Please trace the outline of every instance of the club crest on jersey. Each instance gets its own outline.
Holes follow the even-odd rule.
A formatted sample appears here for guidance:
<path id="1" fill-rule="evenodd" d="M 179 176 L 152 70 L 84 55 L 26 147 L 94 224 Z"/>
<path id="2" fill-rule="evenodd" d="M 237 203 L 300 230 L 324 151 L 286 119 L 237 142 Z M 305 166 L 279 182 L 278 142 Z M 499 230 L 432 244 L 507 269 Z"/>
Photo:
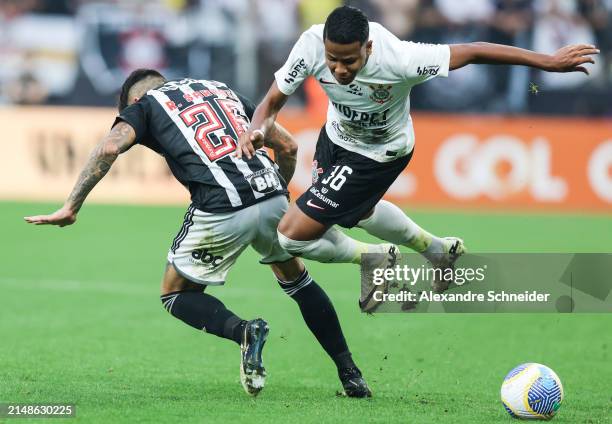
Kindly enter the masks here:
<path id="1" fill-rule="evenodd" d="M 318 181 L 319 177 L 319 175 L 323 173 L 324 172 L 323 168 L 319 167 L 318 166 L 318 161 L 314 160 L 312 164 L 312 184 L 314 184 Z"/>
<path id="2" fill-rule="evenodd" d="M 378 85 L 371 85 L 369 86 L 372 91 L 371 96 L 370 94 L 370 99 L 377 103 L 382 104 L 390 100 L 393 96 L 390 91 L 392 87 L 391 85 L 384 85 L 380 84 Z"/>

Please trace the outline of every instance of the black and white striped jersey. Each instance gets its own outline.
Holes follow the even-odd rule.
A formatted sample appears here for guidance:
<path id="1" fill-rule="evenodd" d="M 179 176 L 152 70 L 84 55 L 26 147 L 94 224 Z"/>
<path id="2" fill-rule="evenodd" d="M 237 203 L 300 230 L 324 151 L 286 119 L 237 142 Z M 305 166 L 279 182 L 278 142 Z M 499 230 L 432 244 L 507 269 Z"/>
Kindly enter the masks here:
<path id="1" fill-rule="evenodd" d="M 173 174 L 190 192 L 193 205 L 204 212 L 226 212 L 240 209 L 264 200 L 270 197 L 287 193 L 286 183 L 280 175 L 277 166 L 268 155 L 266 149 L 260 149 L 252 159 L 238 159 L 233 156 L 239 137 L 247 128 L 255 108 L 252 102 L 238 94 L 220 82 L 204 80 L 184 79 L 168 81 L 161 86 L 151 90 L 137 102 L 123 110 L 114 123 L 125 121 L 134 128 L 137 142 L 150 148 L 164 156 Z"/>

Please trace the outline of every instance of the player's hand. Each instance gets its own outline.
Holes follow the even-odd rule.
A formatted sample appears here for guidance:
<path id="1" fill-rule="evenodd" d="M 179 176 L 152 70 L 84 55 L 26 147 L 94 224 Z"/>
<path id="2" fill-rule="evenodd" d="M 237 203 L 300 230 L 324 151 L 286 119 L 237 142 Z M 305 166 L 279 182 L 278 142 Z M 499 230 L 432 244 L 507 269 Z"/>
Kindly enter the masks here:
<path id="1" fill-rule="evenodd" d="M 43 215 L 24 217 L 24 220 L 29 223 L 36 225 L 56 225 L 62 227 L 73 224 L 76 222 L 77 213 L 65 206 L 53 213 L 48 215 Z"/>
<path id="2" fill-rule="evenodd" d="M 263 130 L 257 129 L 247 131 L 240 136 L 239 143 L 236 152 L 236 158 L 242 158 L 243 154 L 247 159 L 251 159 L 255 153 L 255 150 L 261 148 L 264 143 L 264 135 Z"/>
<path id="3" fill-rule="evenodd" d="M 601 53 L 594 45 L 584 44 L 577 44 L 575 45 L 568 45 L 558 50 L 555 54 L 551 56 L 551 62 L 544 67 L 545 71 L 554 72 L 582 72 L 589 75 L 588 69 L 583 65 L 587 63 L 595 63 L 593 58 L 591 56 Z"/>

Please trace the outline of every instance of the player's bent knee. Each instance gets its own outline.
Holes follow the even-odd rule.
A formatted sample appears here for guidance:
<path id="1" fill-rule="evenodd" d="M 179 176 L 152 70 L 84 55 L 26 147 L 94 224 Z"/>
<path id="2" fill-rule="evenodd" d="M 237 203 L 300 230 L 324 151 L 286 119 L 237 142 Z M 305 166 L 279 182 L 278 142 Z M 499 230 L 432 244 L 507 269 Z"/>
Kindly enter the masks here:
<path id="1" fill-rule="evenodd" d="M 278 224 L 277 231 L 288 237 L 292 237 L 293 230 L 292 221 L 288 217 L 286 213 L 281 219 Z"/>
<path id="2" fill-rule="evenodd" d="M 283 249 L 293 256 L 303 256 L 305 253 L 308 257 L 308 253 L 312 251 L 313 245 L 318 240 L 312 240 L 302 241 L 294 240 L 286 236 L 280 231 L 277 231 L 278 239 L 279 243 Z"/>
<path id="3" fill-rule="evenodd" d="M 178 273 L 175 268 L 171 263 L 167 263 L 166 268 L 162 282 L 160 291 L 162 296 L 172 293 L 181 291 L 186 290 L 197 290 L 199 289 L 204 290 L 205 286 L 198 284 L 187 279 Z"/>

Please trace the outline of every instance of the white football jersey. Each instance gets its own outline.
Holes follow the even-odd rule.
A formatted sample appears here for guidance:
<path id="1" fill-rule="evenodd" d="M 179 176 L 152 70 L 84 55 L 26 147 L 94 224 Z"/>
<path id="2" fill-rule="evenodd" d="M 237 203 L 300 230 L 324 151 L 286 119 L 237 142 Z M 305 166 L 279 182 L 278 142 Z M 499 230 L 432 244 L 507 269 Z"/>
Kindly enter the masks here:
<path id="1" fill-rule="evenodd" d="M 326 64 L 323 37 L 323 25 L 315 25 L 303 33 L 293 48 L 284 66 L 275 73 L 276 82 L 281 92 L 291 95 L 310 74 L 317 80 L 329 98 L 326 127 L 329 138 L 337 145 L 380 162 L 387 162 L 410 153 L 414 146 L 414 132 L 410 115 L 409 95 L 412 87 L 437 76 L 448 76 L 450 59 L 450 49 L 448 45 L 437 45 L 408 42 L 400 40 L 378 23 L 370 22 L 369 27 L 369 39 L 373 41 L 373 48 L 366 65 L 359 71 L 354 81 L 348 85 L 339 85 Z"/>

